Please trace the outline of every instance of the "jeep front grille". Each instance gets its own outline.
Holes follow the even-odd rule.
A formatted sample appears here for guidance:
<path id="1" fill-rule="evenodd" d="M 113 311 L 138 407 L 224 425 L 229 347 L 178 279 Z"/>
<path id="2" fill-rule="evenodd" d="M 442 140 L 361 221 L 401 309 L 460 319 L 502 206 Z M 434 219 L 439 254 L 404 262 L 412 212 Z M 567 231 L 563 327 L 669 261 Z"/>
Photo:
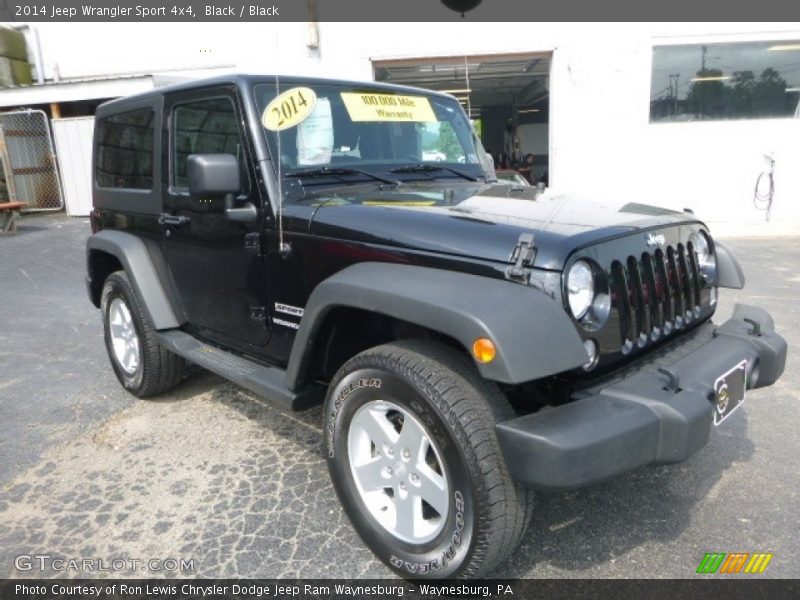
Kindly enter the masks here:
<path id="1" fill-rule="evenodd" d="M 703 283 L 692 243 L 669 245 L 664 249 L 659 248 L 652 252 L 647 251 L 638 256 L 630 255 L 625 261 L 615 260 L 611 263 L 612 293 L 612 305 L 618 310 L 620 331 L 623 342 L 622 351 L 627 354 L 635 345 L 643 347 L 650 337 L 653 341 L 675 329 L 679 329 L 701 315 Z"/>

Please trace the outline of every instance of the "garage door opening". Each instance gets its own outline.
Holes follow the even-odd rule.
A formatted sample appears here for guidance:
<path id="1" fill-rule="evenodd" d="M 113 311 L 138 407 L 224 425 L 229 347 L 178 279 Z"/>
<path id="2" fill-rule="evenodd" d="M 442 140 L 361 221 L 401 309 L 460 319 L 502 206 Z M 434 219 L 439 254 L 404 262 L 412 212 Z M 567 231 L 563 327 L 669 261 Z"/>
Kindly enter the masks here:
<path id="1" fill-rule="evenodd" d="M 533 155 L 533 165 L 529 179 L 533 183 L 542 182 L 549 186 L 550 72 L 552 52 L 421 58 L 373 61 L 375 81 L 414 86 L 449 93 L 457 97 L 472 120 L 484 146 L 494 159 L 499 176 L 511 176 L 517 169 L 527 176 L 525 168 L 526 156 Z"/>

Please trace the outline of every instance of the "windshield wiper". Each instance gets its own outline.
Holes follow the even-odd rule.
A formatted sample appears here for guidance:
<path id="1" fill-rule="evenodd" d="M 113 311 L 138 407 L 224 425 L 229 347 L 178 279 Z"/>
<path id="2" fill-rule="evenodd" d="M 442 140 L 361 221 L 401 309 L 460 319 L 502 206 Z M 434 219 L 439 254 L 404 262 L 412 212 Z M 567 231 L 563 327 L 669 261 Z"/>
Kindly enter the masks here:
<path id="1" fill-rule="evenodd" d="M 355 175 L 360 174 L 380 182 L 393 185 L 400 185 L 400 181 L 391 179 L 374 174 L 364 170 L 347 167 L 321 167 L 321 168 L 301 170 L 286 173 L 285 177 L 304 178 L 309 178 L 329 176 L 338 177 L 336 176 Z"/>
<path id="2" fill-rule="evenodd" d="M 445 170 L 470 181 L 480 181 L 477 177 L 468 174 L 456 169 L 449 167 L 440 165 L 428 164 L 416 164 L 418 165 L 413 165 L 395 168 L 390 170 L 391 173 L 403 173 L 426 172 L 438 171 Z"/>

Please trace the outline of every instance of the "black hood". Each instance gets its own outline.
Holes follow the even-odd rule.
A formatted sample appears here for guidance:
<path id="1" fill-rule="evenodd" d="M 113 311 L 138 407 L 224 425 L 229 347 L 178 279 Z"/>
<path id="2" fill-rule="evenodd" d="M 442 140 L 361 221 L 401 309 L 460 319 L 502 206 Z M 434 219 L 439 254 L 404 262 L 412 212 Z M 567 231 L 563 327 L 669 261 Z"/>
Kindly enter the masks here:
<path id="1" fill-rule="evenodd" d="M 694 216 L 642 204 L 624 204 L 549 193 L 537 195 L 535 188 L 515 188 L 502 184 L 482 184 L 446 186 L 428 184 L 383 188 L 356 186 L 337 188 L 335 193 L 318 193 L 306 201 L 315 208 L 309 230 L 314 235 L 470 257 L 499 262 L 508 263 L 521 233 L 533 232 L 536 249 L 535 267 L 560 271 L 571 251 L 603 240 L 640 231 L 695 221 Z"/>

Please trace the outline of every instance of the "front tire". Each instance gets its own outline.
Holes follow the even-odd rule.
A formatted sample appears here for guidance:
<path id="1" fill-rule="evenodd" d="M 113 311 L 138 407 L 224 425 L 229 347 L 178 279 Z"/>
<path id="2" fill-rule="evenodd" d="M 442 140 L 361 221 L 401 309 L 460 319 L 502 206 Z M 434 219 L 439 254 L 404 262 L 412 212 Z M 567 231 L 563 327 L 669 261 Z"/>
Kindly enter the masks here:
<path id="1" fill-rule="evenodd" d="M 133 288 L 126 273 L 122 270 L 109 275 L 104 284 L 101 299 L 105 343 L 111 364 L 120 383 L 135 396 L 142 398 L 158 395 L 172 388 L 181 381 L 185 368 L 184 359 L 167 350 L 158 344 L 155 333 Z"/>
<path id="2" fill-rule="evenodd" d="M 509 404 L 495 385 L 482 379 L 467 358 L 446 345 L 426 340 L 408 340 L 375 347 L 359 354 L 342 366 L 331 383 L 325 403 L 324 424 L 329 471 L 340 501 L 362 539 L 380 559 L 404 578 L 475 577 L 483 575 L 516 549 L 532 513 L 531 494 L 516 484 L 508 473 L 494 430 L 495 422 L 514 416 Z"/>

